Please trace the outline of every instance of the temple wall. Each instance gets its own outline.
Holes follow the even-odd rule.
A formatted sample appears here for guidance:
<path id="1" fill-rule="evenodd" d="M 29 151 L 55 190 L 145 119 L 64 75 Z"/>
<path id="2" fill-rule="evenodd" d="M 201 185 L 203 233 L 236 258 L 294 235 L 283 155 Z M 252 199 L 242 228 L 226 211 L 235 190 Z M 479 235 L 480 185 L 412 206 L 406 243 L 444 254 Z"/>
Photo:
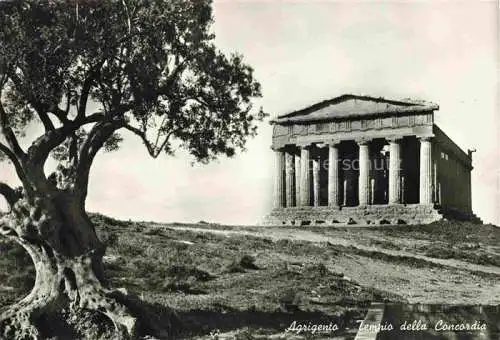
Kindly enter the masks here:
<path id="1" fill-rule="evenodd" d="M 433 188 L 435 196 L 435 202 L 440 203 L 443 207 L 457 210 L 463 212 L 472 212 L 471 199 L 470 172 L 472 168 L 470 157 L 463 151 L 441 130 L 435 125 L 434 130 L 435 135 L 433 153 L 433 168 L 436 176 L 434 182 L 436 187 Z"/>

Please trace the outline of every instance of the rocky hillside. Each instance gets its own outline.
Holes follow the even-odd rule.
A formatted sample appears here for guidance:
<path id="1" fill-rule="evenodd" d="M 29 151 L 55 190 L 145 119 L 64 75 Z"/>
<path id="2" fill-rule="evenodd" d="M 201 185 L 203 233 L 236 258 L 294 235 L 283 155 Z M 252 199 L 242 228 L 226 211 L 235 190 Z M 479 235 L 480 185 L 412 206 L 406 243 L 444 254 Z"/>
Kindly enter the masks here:
<path id="1" fill-rule="evenodd" d="M 224 226 L 206 223 L 185 225 L 119 221 L 100 215 L 92 215 L 93 220 L 101 237 L 110 243 L 105 260 L 109 283 L 115 287 L 123 287 L 153 304 L 174 306 L 185 325 L 179 337 L 195 338 L 216 334 L 231 334 L 233 338 L 266 337 L 282 333 L 295 319 L 304 322 L 334 322 L 343 327 L 335 334 L 340 338 L 348 338 L 357 332 L 357 320 L 363 319 L 367 309 L 372 302 L 498 304 L 500 300 L 500 228 L 489 225 L 478 226 L 465 223 L 442 222 L 424 226 L 370 227 L 329 228 L 325 227 L 258 227 Z M 33 285 L 33 270 L 28 256 L 23 250 L 3 240 L 0 244 L 0 306 L 4 306 L 21 298 Z"/>

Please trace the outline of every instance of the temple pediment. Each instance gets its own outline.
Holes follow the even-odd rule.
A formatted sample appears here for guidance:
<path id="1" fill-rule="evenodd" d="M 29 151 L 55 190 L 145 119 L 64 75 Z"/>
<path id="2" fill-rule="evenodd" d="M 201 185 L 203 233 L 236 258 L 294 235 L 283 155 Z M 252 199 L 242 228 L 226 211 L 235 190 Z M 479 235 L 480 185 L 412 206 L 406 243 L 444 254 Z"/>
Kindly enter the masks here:
<path id="1" fill-rule="evenodd" d="M 437 104 L 421 101 L 409 100 L 393 100 L 380 97 L 374 97 L 350 94 L 347 94 L 323 101 L 302 109 L 281 115 L 272 121 L 274 123 L 303 123 L 313 121 L 329 121 L 352 117 L 384 116 L 388 115 L 407 114 L 413 112 L 421 112 L 437 110 L 439 108 Z"/>

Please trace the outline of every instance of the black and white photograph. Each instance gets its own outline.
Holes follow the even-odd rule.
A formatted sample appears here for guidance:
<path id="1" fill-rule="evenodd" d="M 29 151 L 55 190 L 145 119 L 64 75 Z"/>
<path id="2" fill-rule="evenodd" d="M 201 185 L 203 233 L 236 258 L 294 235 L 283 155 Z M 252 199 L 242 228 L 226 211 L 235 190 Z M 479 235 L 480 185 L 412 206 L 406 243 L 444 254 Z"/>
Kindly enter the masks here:
<path id="1" fill-rule="evenodd" d="M 0 0 L 0 340 L 260 339 L 413 340 L 500 340 L 500 2 L 494 0 Z"/>

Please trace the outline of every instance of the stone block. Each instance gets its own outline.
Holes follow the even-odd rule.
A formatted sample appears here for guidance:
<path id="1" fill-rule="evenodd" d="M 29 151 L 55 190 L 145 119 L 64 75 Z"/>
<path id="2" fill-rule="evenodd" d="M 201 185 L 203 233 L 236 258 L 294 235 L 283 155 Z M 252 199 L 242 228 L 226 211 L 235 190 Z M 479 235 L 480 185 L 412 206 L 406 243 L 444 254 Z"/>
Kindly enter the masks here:
<path id="1" fill-rule="evenodd" d="M 386 205 L 361 207 L 345 207 L 340 210 L 333 210 L 328 207 L 311 207 L 291 208 L 275 209 L 267 216 L 263 220 L 262 225 L 335 225 L 340 223 L 349 224 L 366 224 L 369 222 L 372 224 L 386 224 L 386 222 L 393 224 L 413 224 L 428 223 L 442 219 L 444 215 L 437 208 L 426 206 L 417 205 L 396 206 Z M 463 218 L 472 218 L 470 215 Z"/>

